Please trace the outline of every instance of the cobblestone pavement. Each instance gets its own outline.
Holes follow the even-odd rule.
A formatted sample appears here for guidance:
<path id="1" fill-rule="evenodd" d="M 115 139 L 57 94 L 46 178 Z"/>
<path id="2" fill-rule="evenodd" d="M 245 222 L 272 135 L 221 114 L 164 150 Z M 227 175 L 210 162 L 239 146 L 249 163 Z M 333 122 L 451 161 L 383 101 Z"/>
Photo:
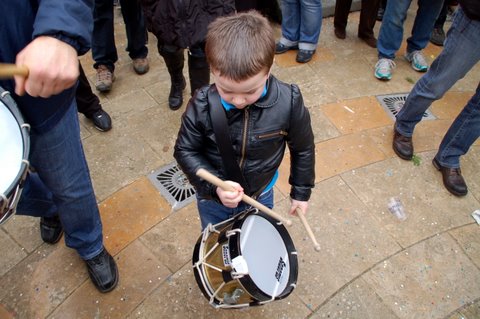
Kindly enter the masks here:
<path id="1" fill-rule="evenodd" d="M 433 119 L 422 121 L 416 129 L 414 139 L 419 165 L 398 159 L 391 149 L 393 116 L 381 103 L 382 96 L 394 94 L 400 101 L 420 77 L 401 56 L 405 45 L 400 50 L 393 79 L 387 83 L 375 80 L 373 70 L 377 53 L 356 37 L 359 13 L 351 13 L 345 41 L 334 38 L 332 18 L 324 18 L 319 46 L 313 61 L 304 65 L 296 64 L 294 52 L 277 55 L 272 72 L 281 80 L 299 85 L 311 114 L 316 144 L 316 184 L 307 218 L 321 247 L 320 252 L 316 252 L 300 222 L 296 219 L 289 231 L 298 252 L 298 283 L 292 294 L 284 299 L 261 306 L 232 310 L 214 309 L 203 296 L 195 280 L 191 264 L 193 248 L 200 235 L 200 224 L 194 202 L 175 210 L 150 181 L 149 174 L 173 162 L 172 151 L 184 106 L 178 111 L 168 110 L 169 77 L 164 64 L 156 51 L 156 39 L 150 35 L 150 72 L 141 76 L 135 75 L 125 49 L 125 32 L 120 18 L 116 24 L 116 36 L 120 57 L 116 70 L 116 80 L 110 93 L 100 95 L 103 106 L 112 115 L 114 128 L 106 134 L 98 131 L 81 115 L 81 134 L 104 224 L 105 244 L 117 261 L 121 277 L 117 288 L 109 294 L 99 294 L 90 281 L 83 263 L 74 252 L 61 243 L 51 246 L 43 243 L 39 237 L 38 219 L 16 216 L 0 228 L 0 318 L 406 318 L 480 318 L 480 228 L 470 214 L 480 207 L 480 144 L 476 143 L 462 160 L 462 170 L 471 191 L 463 199 L 450 195 L 442 185 L 441 176 L 430 163 L 443 135 L 458 112 L 473 93 L 480 77 L 479 65 L 430 108 Z M 285 215 L 288 207 L 288 183 L 289 157 L 287 153 L 275 191 L 275 211 Z M 392 215 L 387 208 L 390 197 L 400 198 L 406 211 L 406 219 L 402 221 Z M 87 54 L 81 60 L 90 80 L 94 80 L 91 55 Z M 442 48 L 430 45 L 424 51 L 431 62 Z M 415 10 L 410 9 L 405 35 L 409 35 Z M 186 89 L 185 100 L 191 93 Z"/>

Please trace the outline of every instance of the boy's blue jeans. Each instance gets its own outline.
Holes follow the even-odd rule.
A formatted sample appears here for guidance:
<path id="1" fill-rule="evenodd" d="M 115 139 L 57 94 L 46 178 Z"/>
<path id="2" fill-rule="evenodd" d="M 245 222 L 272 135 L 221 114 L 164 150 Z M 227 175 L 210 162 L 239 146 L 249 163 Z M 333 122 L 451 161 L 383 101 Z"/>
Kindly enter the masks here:
<path id="1" fill-rule="evenodd" d="M 460 7 L 454 15 L 452 25 L 447 34 L 447 38 L 441 53 L 435 60 L 428 71 L 416 84 L 409 95 L 403 107 L 397 115 L 395 127 L 400 134 L 411 138 L 416 125 L 421 119 L 423 114 L 433 102 L 441 98 L 455 83 L 466 75 L 480 59 L 480 21 L 470 20 Z M 450 168 L 456 168 L 460 167 L 459 157 L 465 154 L 478 137 L 480 133 L 480 88 L 477 89 L 475 94 L 457 117 L 446 134 L 435 157 L 442 166 Z"/>
<path id="2" fill-rule="evenodd" d="M 216 201 L 203 199 L 197 197 L 197 205 L 201 221 L 202 231 L 210 223 L 213 225 L 226 220 L 246 210 L 251 207 L 251 206 L 242 201 L 236 208 L 228 208 L 224 206 L 220 203 Z M 268 191 L 260 195 L 256 200 L 267 207 L 271 209 L 273 208 L 274 193 L 273 188 Z"/>
<path id="3" fill-rule="evenodd" d="M 58 213 L 65 233 L 65 241 L 67 246 L 76 250 L 82 259 L 89 259 L 99 254 L 103 248 L 102 226 L 97 204 L 81 142 L 76 104 L 73 100 L 68 110 L 58 124 L 49 131 L 43 134 L 31 133 L 30 163 L 37 173 L 29 173 L 17 209 L 18 215 L 27 215 L 39 217 L 43 216 L 50 217 Z"/>

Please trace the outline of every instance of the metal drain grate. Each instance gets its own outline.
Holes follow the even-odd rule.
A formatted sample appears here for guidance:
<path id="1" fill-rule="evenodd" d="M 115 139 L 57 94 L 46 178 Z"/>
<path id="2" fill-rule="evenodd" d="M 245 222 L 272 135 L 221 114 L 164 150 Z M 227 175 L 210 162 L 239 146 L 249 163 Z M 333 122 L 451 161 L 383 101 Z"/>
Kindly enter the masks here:
<path id="1" fill-rule="evenodd" d="M 398 94 L 382 95 L 377 96 L 377 99 L 380 103 L 389 116 L 395 121 L 396 116 L 397 114 L 403 106 L 405 102 L 408 95 L 406 92 L 402 94 Z M 422 119 L 429 120 L 435 120 L 436 118 L 428 109 L 423 115 Z"/>
<path id="2" fill-rule="evenodd" d="M 177 165 L 176 163 L 173 163 L 160 168 L 147 176 L 154 185 L 167 200 L 169 202 L 173 209 L 177 210 L 187 205 L 195 200 L 195 191 L 185 175 Z"/>

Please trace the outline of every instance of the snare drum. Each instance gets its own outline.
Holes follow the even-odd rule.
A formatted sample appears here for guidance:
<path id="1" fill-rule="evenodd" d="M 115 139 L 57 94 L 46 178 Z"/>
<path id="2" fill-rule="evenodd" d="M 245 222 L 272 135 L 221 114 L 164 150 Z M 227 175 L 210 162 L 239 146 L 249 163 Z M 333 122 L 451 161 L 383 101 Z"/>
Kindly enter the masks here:
<path id="1" fill-rule="evenodd" d="M 29 152 L 29 132 L 30 126 L 24 122 L 23 118 L 15 102 L 11 97 L 9 92 L 0 87 L 0 186 L 0 223 L 2 223 L 15 213 L 29 166 L 28 160 Z"/>
<path id="2" fill-rule="evenodd" d="M 215 308 L 238 308 L 259 305 L 287 297 L 295 289 L 298 273 L 298 265 L 297 254 L 292 240 L 284 226 L 269 216 L 255 209 L 251 209 L 223 222 L 213 225 L 209 224 L 202 233 L 196 244 L 192 259 L 196 281 L 204 295 Z"/>

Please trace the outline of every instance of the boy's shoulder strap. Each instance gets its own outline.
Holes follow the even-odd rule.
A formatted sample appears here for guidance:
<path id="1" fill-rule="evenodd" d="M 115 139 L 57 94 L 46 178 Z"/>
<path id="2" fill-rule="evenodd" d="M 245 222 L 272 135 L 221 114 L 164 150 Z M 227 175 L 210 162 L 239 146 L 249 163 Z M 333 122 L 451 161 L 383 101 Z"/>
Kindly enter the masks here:
<path id="1" fill-rule="evenodd" d="M 238 163 L 235 154 L 230 137 L 225 110 L 221 103 L 220 97 L 215 85 L 211 85 L 208 91 L 208 101 L 211 121 L 217 144 L 227 176 L 227 178 L 240 184 L 244 189 L 244 194 L 249 194 L 249 188 L 241 171 Z"/>

